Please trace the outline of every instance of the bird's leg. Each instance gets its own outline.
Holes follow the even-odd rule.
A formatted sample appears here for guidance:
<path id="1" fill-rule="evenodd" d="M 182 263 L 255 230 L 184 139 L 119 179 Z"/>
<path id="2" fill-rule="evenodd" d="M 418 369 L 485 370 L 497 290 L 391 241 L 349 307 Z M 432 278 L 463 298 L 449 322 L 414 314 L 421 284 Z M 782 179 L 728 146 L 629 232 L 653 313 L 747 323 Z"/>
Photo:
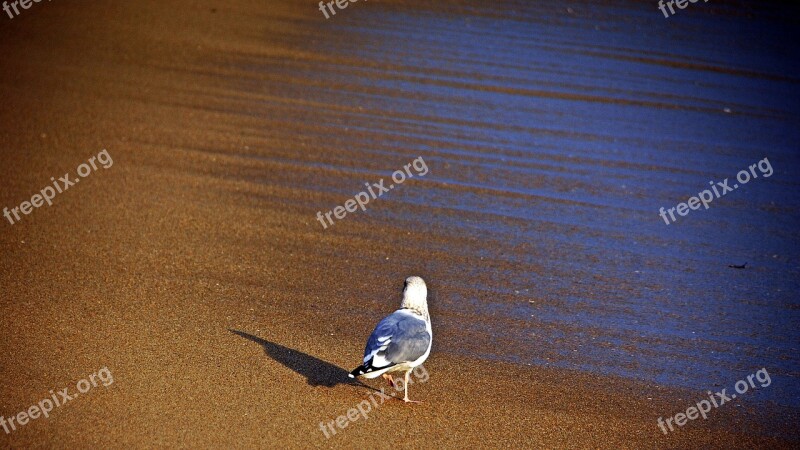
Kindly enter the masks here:
<path id="1" fill-rule="evenodd" d="M 404 402 L 409 403 L 422 403 L 419 401 L 414 401 L 409 399 L 408 396 L 408 388 L 409 376 L 411 372 L 411 370 L 410 370 L 405 373 L 405 381 L 404 386 L 405 384 L 405 389 Z"/>
<path id="2" fill-rule="evenodd" d="M 382 377 L 388 382 L 390 386 L 394 388 L 395 387 L 392 376 L 388 374 L 383 374 Z"/>

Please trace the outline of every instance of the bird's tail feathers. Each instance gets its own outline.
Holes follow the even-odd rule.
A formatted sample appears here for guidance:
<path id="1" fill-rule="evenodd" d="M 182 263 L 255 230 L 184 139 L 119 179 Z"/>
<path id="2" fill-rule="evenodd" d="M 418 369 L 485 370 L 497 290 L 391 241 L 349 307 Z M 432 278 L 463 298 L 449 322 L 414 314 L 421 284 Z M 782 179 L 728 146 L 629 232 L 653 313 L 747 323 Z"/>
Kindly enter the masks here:
<path id="1" fill-rule="evenodd" d="M 366 378 L 372 378 L 376 377 L 381 373 L 389 369 L 392 365 L 387 366 L 383 367 L 376 367 L 372 366 L 370 362 L 363 364 L 355 369 L 349 373 L 349 378 L 354 378 L 360 376 L 366 376 Z M 369 374 L 374 374 L 370 376 Z M 380 373 L 373 373 L 378 372 Z"/>
<path id="2" fill-rule="evenodd" d="M 361 365 L 349 373 L 349 377 L 352 378 L 356 378 L 354 377 L 360 376 L 370 371 L 365 365 Z"/>

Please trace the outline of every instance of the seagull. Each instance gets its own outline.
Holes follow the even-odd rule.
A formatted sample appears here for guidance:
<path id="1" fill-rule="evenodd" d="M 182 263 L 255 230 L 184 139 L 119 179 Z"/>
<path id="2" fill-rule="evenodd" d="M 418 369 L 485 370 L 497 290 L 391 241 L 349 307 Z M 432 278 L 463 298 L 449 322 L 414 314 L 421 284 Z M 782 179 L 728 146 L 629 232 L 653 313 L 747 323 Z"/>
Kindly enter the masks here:
<path id="1" fill-rule="evenodd" d="M 427 288 L 423 279 L 417 276 L 405 278 L 401 308 L 380 321 L 368 339 L 364 353 L 363 364 L 349 374 L 350 379 L 359 376 L 370 379 L 382 376 L 394 388 L 394 383 L 391 373 L 405 372 L 405 402 L 419 403 L 408 398 L 408 382 L 411 371 L 426 360 L 431 350 L 432 342 L 432 329 L 427 303 Z"/>

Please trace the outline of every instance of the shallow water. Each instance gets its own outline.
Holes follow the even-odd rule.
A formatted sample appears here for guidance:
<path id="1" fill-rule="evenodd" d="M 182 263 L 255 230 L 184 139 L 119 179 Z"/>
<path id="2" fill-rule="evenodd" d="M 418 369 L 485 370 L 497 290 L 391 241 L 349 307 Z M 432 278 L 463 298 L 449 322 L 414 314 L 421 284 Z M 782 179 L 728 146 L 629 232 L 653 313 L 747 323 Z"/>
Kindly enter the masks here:
<path id="1" fill-rule="evenodd" d="M 800 198 L 798 194 L 800 99 L 796 39 L 797 7 L 727 5 L 720 2 L 697 3 L 666 20 L 654 5 L 613 2 L 604 5 L 497 2 L 493 5 L 416 7 L 364 4 L 340 12 L 312 34 L 305 21 L 286 32 L 282 44 L 302 54 L 302 59 L 248 52 L 219 55 L 217 63 L 238 74 L 238 80 L 265 79 L 263 106 L 283 111 L 289 128 L 269 131 L 270 139 L 299 141 L 326 153 L 322 160 L 290 152 L 257 157 L 331 174 L 321 178 L 305 176 L 269 181 L 308 191 L 341 195 L 341 201 L 421 155 L 431 172 L 389 193 L 365 213 L 352 214 L 326 233 L 349 233 L 346 222 L 371 225 L 367 238 L 379 240 L 386 226 L 414 233 L 416 239 L 405 244 L 429 252 L 426 270 L 437 275 L 432 303 L 435 324 L 447 337 L 438 350 L 517 362 L 616 374 L 666 385 L 719 390 L 765 367 L 773 381 L 757 398 L 800 407 L 800 318 L 798 298 Z M 729 177 L 766 157 L 775 173 L 761 176 L 668 226 L 658 213 Z M 324 211 L 337 205 L 309 200 L 308 206 Z M 242 82 L 229 88 L 248 91 L 262 84 Z M 295 131 L 293 121 L 314 123 Z M 748 262 L 745 270 L 727 267 Z"/>

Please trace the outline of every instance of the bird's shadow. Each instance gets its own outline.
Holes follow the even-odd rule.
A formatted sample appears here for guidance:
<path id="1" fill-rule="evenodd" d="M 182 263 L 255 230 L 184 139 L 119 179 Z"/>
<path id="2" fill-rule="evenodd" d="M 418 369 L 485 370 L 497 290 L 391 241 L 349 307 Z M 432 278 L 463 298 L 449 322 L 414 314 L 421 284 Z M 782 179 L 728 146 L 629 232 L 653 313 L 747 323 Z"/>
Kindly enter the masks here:
<path id="1" fill-rule="evenodd" d="M 241 331 L 229 329 L 228 331 L 258 344 L 262 346 L 267 356 L 306 378 L 308 384 L 312 386 L 322 386 L 330 388 L 342 384 L 365 387 L 371 390 L 375 389 L 355 379 L 349 377 L 349 372 L 342 368 L 302 352 L 249 334 Z"/>

